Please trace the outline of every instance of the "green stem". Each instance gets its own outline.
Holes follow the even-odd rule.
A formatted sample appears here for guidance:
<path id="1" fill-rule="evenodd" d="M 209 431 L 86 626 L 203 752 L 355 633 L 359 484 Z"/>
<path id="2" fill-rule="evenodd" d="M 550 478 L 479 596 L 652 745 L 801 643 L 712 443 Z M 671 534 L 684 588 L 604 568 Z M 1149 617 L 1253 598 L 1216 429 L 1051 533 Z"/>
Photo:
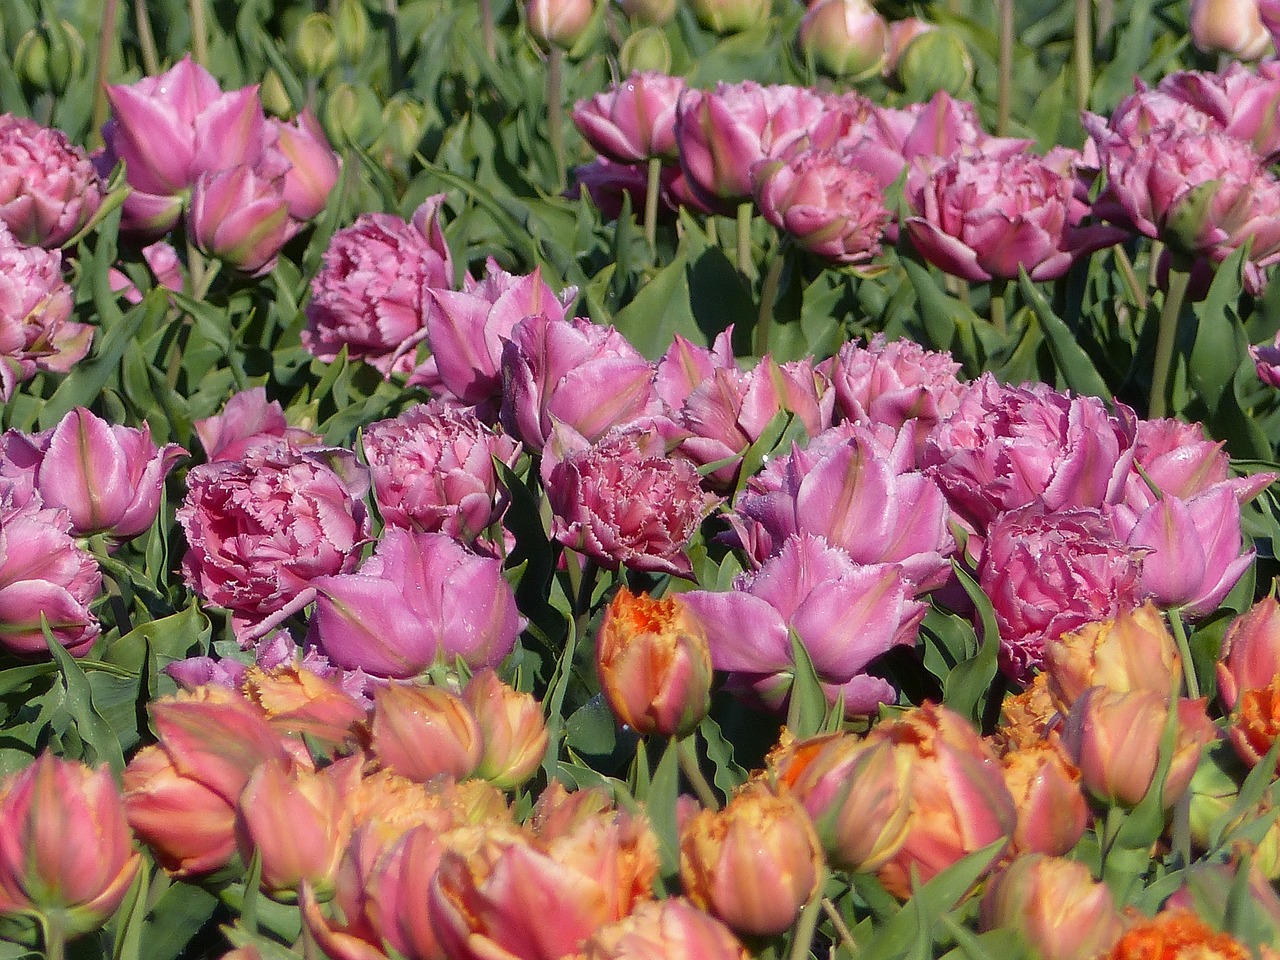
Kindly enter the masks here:
<path id="1" fill-rule="evenodd" d="M 737 265 L 740 272 L 749 279 L 752 275 L 753 267 L 751 260 L 751 223 L 753 215 L 753 203 L 748 200 L 739 204 L 737 212 L 737 230 L 736 245 Z"/>
<path id="2" fill-rule="evenodd" d="M 994 278 L 991 282 L 990 299 L 990 320 L 995 330 L 1003 337 L 1007 332 L 1005 297 L 1008 281 L 1002 278 Z"/>
<path id="3" fill-rule="evenodd" d="M 803 908 L 797 922 L 788 960 L 805 960 L 809 955 L 821 910 L 821 891 L 826 877 L 819 877 L 819 881 L 812 897 Z"/>
<path id="4" fill-rule="evenodd" d="M 44 943 L 44 953 L 46 960 L 64 960 L 67 940 L 61 921 L 51 916 L 44 916 L 42 920 Z"/>
<path id="5" fill-rule="evenodd" d="M 1139 311 L 1145 311 L 1147 304 L 1146 287 L 1139 284 L 1132 262 L 1123 246 L 1117 244 L 1114 248 L 1116 258 L 1121 274 L 1130 290 L 1133 301 Z"/>
<path id="6" fill-rule="evenodd" d="M 1187 697 L 1191 699 L 1198 699 L 1200 695 L 1200 690 L 1185 628 L 1176 608 L 1168 611 L 1170 624 L 1182 662 L 1183 676 Z"/>
<path id="7" fill-rule="evenodd" d="M 101 127 L 106 122 L 109 112 L 106 91 L 111 57 L 117 38 L 118 0 L 105 0 L 102 12 L 102 30 L 98 42 L 94 100 L 92 118 L 92 137 L 97 144 L 101 143 Z"/>
<path id="8" fill-rule="evenodd" d="M 775 252 L 762 285 L 755 337 L 756 342 L 755 351 L 757 356 L 762 356 L 768 352 L 770 335 L 775 303 L 777 296 L 786 255 L 785 243 Z"/>
<path id="9" fill-rule="evenodd" d="M 549 54 L 547 89 L 547 107 L 548 133 L 554 156 L 558 189 L 563 191 L 567 184 L 567 167 L 564 140 L 563 74 L 565 53 L 558 47 L 553 46 Z"/>
<path id="10" fill-rule="evenodd" d="M 491 0 L 480 0 L 482 31 L 486 53 L 491 61 L 496 60 L 496 42 L 495 25 Z"/>
<path id="11" fill-rule="evenodd" d="M 651 157 L 648 162 L 648 174 L 644 218 L 644 232 L 651 251 L 656 252 L 656 223 L 661 181 L 662 160 L 657 157 Z"/>
<path id="12" fill-rule="evenodd" d="M 400 54 L 398 32 L 398 0 L 385 0 L 385 11 L 387 19 L 387 43 L 388 57 L 392 94 L 404 88 L 404 72 Z"/>
<path id="13" fill-rule="evenodd" d="M 189 0 L 190 22 L 192 41 L 192 51 L 194 60 L 201 66 L 207 68 L 209 58 L 205 0 Z"/>
<path id="14" fill-rule="evenodd" d="M 1092 0 L 1076 0 L 1075 9 L 1074 64 L 1077 90 L 1077 107 L 1079 111 L 1087 110 L 1092 84 L 1092 45 L 1091 30 Z"/>
<path id="15" fill-rule="evenodd" d="M 1097 0 L 1096 31 L 1095 49 L 1101 50 L 1104 40 L 1110 33 L 1115 23 L 1115 9 L 1114 0 Z"/>
<path id="16" fill-rule="evenodd" d="M 1168 287 L 1160 316 L 1148 410 L 1148 417 L 1153 420 L 1165 417 L 1168 409 L 1167 394 L 1179 317 L 1190 277 L 1189 271 L 1170 268 L 1168 279 Z"/>
<path id="17" fill-rule="evenodd" d="M 695 748 L 694 736 L 690 735 L 679 740 L 677 744 L 677 758 L 681 770 L 693 789 L 703 807 L 712 810 L 717 810 L 720 806 L 718 798 L 702 772 Z"/>
<path id="18" fill-rule="evenodd" d="M 996 133 L 1000 136 L 1008 136 L 1011 110 L 1014 33 L 1014 9 L 1013 0 L 998 0 L 999 32 L 999 42 L 998 97 Z"/>
<path id="19" fill-rule="evenodd" d="M 1115 844 L 1120 830 L 1123 825 L 1126 813 L 1123 809 L 1117 806 L 1110 806 L 1107 811 L 1102 826 L 1102 834 L 1100 838 L 1100 875 L 1105 875 L 1107 861 Z"/>
<path id="20" fill-rule="evenodd" d="M 823 911 L 831 922 L 839 938 L 853 956 L 859 953 L 861 949 L 835 905 L 829 898 L 823 897 L 821 901 Z"/>
<path id="21" fill-rule="evenodd" d="M 144 72 L 148 75 L 157 75 L 160 71 L 160 63 L 157 49 L 147 10 L 146 0 L 134 0 L 135 24 L 144 67 Z"/>

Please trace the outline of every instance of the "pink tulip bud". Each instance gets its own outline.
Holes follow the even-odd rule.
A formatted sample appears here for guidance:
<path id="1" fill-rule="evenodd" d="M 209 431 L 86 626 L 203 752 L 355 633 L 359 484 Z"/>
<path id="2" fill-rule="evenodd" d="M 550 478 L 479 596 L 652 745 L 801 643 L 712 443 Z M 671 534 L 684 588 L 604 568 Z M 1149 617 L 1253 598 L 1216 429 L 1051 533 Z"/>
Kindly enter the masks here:
<path id="1" fill-rule="evenodd" d="M 820 0 L 809 7 L 801 23 L 798 36 L 801 50 L 822 70 L 837 77 L 859 80 L 880 72 L 886 60 L 889 38 L 889 27 L 885 20 L 867 0 Z"/>
<path id="2" fill-rule="evenodd" d="M 341 159 L 331 148 L 318 120 L 309 108 L 300 112 L 292 124 L 275 121 L 268 121 L 277 131 L 277 148 L 289 162 L 290 166 L 284 177 L 283 192 L 292 220 L 307 221 L 317 216 L 324 208 L 341 172 Z"/>
<path id="3" fill-rule="evenodd" d="M 134 848 L 118 790 L 108 768 L 92 770 L 78 762 L 61 760 L 46 751 L 27 769 L 6 778 L 0 785 L 0 914 L 33 913 L 60 927 L 66 936 L 74 937 L 102 927 L 119 906 L 139 869 L 141 858 Z"/>
<path id="4" fill-rule="evenodd" d="M 722 34 L 740 32 L 762 22 L 768 17 L 771 7 L 770 0 L 690 0 L 690 4 L 700 23 L 706 28 Z"/>
<path id="5" fill-rule="evenodd" d="M 441 774 L 461 780 L 471 776 L 479 766 L 483 753 L 481 732 L 472 713 L 459 697 L 442 688 L 393 683 L 376 693 L 371 729 L 371 751 L 381 762 L 384 767 L 412 780 L 424 783 Z"/>
<path id="6" fill-rule="evenodd" d="M 642 902 L 631 914 L 619 921 L 601 928 L 587 941 L 582 950 L 583 960 L 648 960 L 659 957 L 669 960 L 746 960 L 748 954 L 743 946 L 726 926 L 680 897 Z"/>
<path id="7" fill-rule="evenodd" d="M 1064 855 L 1072 849 L 1084 834 L 1089 822 L 1089 811 L 1080 783 L 1080 772 L 1056 746 L 1045 743 L 1012 749 L 1002 757 L 1004 777 L 1018 812 L 1011 848 L 1018 853 L 1042 853 L 1054 856 Z"/>
<path id="8" fill-rule="evenodd" d="M 298 229 L 297 223 L 291 219 L 279 180 L 265 178 L 246 165 L 213 174 L 202 174 L 193 185 L 187 219 L 187 228 L 193 240 L 201 251 L 246 274 L 260 276 L 273 270 L 281 247 Z"/>
<path id="9" fill-rule="evenodd" d="M 1280 602 L 1269 596 L 1256 603 L 1250 610 L 1233 621 L 1223 639 L 1217 673 L 1218 691 L 1228 709 L 1234 710 L 1246 691 L 1266 689 L 1280 671 Z"/>
<path id="10" fill-rule="evenodd" d="M 539 768 L 547 752 L 549 737 L 540 702 L 530 694 L 521 693 L 499 680 L 495 672 L 487 669 L 474 675 L 463 690 L 463 699 L 476 721 L 484 748 L 475 774 L 502 789 L 515 789 L 530 779 Z"/>
<path id="11" fill-rule="evenodd" d="M 1271 37 L 1262 21 L 1257 0 L 1191 0 L 1189 22 L 1191 36 L 1196 48 L 1205 53 L 1225 53 L 1241 60 L 1250 61 L 1260 58 L 1269 49 Z"/>
<path id="12" fill-rule="evenodd" d="M 1094 880 L 1084 863 L 1038 854 L 1021 856 L 994 878 L 982 902 L 980 927 L 984 930 L 1005 929 L 1018 931 L 1042 960 L 1092 960 L 1110 949 L 1123 931 L 1122 918 L 1106 885 Z"/>
<path id="13" fill-rule="evenodd" d="M 195 421 L 194 428 L 203 448 L 207 462 L 242 460 L 255 448 L 272 446 L 277 440 L 285 440 L 297 448 L 320 445 L 320 436 L 302 429 L 290 426 L 278 401 L 268 402 L 265 387 L 256 387 L 233 394 L 218 414 Z"/>
<path id="14" fill-rule="evenodd" d="M 678 100 L 685 87 L 683 78 L 651 72 L 633 74 L 609 90 L 577 103 L 573 111 L 573 122 L 596 151 L 617 163 L 638 164 L 653 158 L 675 159 L 676 154 L 676 111 Z"/>
<path id="15" fill-rule="evenodd" d="M 525 12 L 530 33 L 544 48 L 556 46 L 567 50 L 575 45 L 584 34 L 594 15 L 595 0 L 527 0 Z"/>
<path id="16" fill-rule="evenodd" d="M 772 936 L 789 929 L 818 887 L 823 860 L 820 844 L 804 808 L 792 797 L 774 795 L 759 784 L 742 789 L 722 811 L 702 810 L 682 829 L 680 844 L 680 875 L 686 893 L 695 905 L 710 912 L 741 935 Z"/>
<path id="17" fill-rule="evenodd" d="M 86 225 L 97 211 L 103 198 L 103 187 L 97 172 L 82 149 L 72 145 L 61 131 L 42 127 L 32 120 L 0 114 L 0 216 L 18 241 L 27 245 L 38 245 L 51 249 L 61 246 Z"/>

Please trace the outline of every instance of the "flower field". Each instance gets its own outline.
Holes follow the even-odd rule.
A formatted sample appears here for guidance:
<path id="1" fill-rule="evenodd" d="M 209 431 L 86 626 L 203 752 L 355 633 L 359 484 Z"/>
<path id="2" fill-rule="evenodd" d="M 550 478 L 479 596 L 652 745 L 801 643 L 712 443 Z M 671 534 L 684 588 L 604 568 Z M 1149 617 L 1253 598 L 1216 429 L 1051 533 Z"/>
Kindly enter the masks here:
<path id="1" fill-rule="evenodd" d="M 1241 960 L 1280 957 L 1280 497 L 1280 58 L 1280 0 L 880 0 L 6 0 L 0 23 L 0 960 L 653 960 Z"/>

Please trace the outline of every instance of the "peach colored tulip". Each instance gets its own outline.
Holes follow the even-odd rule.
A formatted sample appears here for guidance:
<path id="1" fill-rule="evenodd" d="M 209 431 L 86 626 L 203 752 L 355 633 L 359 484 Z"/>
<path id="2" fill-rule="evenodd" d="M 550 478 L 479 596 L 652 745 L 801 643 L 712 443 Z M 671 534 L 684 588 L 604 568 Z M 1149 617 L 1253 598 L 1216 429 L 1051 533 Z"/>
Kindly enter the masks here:
<path id="1" fill-rule="evenodd" d="M 423 783 L 442 773 L 462 780 L 473 774 L 480 763 L 483 748 L 479 727 L 467 706 L 459 697 L 442 688 L 393 683 L 377 692 L 371 724 L 371 752 L 384 766 L 410 779 Z"/>
<path id="2" fill-rule="evenodd" d="M 1091 960 L 1114 945 L 1123 931 L 1122 920 L 1109 890 L 1104 884 L 1094 881 L 1087 867 L 1079 862 L 1036 854 L 1030 854 L 1019 858 L 994 878 L 982 902 L 980 923 L 983 930 L 1012 929 L 1020 933 L 1041 960 Z"/>
<path id="3" fill-rule="evenodd" d="M 549 737 L 539 701 L 530 694 L 520 693 L 502 682 L 491 669 L 475 674 L 463 691 L 462 697 L 476 721 L 483 745 L 480 761 L 475 774 L 502 789 L 514 789 L 529 780 L 538 769 L 547 752 Z"/>

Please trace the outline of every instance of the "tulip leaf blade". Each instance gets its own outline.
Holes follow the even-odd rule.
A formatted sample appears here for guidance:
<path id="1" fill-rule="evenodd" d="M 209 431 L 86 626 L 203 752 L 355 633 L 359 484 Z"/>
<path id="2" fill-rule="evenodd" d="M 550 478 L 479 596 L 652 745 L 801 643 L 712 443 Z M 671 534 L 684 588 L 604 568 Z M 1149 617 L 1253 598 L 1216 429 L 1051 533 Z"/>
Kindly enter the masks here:
<path id="1" fill-rule="evenodd" d="M 679 741 L 675 738 L 670 738 L 653 773 L 645 802 L 645 808 L 652 828 L 659 841 L 662 882 L 669 890 L 678 887 L 679 859 L 679 830 L 677 812 L 677 802 L 679 794 Z"/>
<path id="2" fill-rule="evenodd" d="M 1066 323 L 1056 315 L 1044 295 L 1031 280 L 1025 268 L 1019 268 L 1019 289 L 1029 304 L 1048 345 L 1056 366 L 1067 386 L 1077 394 L 1096 396 L 1110 401 L 1112 394 L 1105 381 Z"/>
<path id="3" fill-rule="evenodd" d="M 219 904 L 218 897 L 201 887 L 193 884 L 174 882 L 169 885 L 145 914 L 140 955 L 148 960 L 172 960 L 182 954 L 197 931 L 211 919 Z"/>
<path id="4" fill-rule="evenodd" d="M 709 714 L 701 721 L 698 730 L 705 744 L 705 752 L 713 767 L 713 784 L 726 796 L 730 796 L 748 777 L 747 771 L 735 761 L 732 745 L 725 737 L 719 723 Z"/>
<path id="5" fill-rule="evenodd" d="M 77 662 L 57 640 L 53 635 L 46 617 L 41 614 L 41 625 L 45 640 L 61 675 L 65 691 L 64 704 L 82 740 L 93 752 L 95 761 L 107 763 L 118 778 L 122 774 L 125 766 L 121 745 L 114 731 L 95 705 L 93 691 L 88 678 Z"/>
<path id="6" fill-rule="evenodd" d="M 676 332 L 695 340 L 700 339 L 701 335 L 689 306 L 690 290 L 686 273 L 687 261 L 682 252 L 674 260 L 657 271 L 626 306 L 614 314 L 614 325 L 640 353 L 650 360 L 660 358 L 668 348 Z"/>
<path id="7" fill-rule="evenodd" d="M 787 728 L 800 740 L 817 734 L 825 724 L 829 706 L 827 698 L 808 652 L 793 628 L 789 628 L 793 668 L 793 678 L 788 700 Z"/>
<path id="8" fill-rule="evenodd" d="M 949 672 L 944 681 L 944 705 L 982 724 L 992 683 L 998 673 L 998 654 L 1000 647 L 999 629 L 991 602 L 979 585 L 958 563 L 953 560 L 953 571 L 978 612 L 982 630 L 981 643 L 975 655 L 959 663 Z"/>

